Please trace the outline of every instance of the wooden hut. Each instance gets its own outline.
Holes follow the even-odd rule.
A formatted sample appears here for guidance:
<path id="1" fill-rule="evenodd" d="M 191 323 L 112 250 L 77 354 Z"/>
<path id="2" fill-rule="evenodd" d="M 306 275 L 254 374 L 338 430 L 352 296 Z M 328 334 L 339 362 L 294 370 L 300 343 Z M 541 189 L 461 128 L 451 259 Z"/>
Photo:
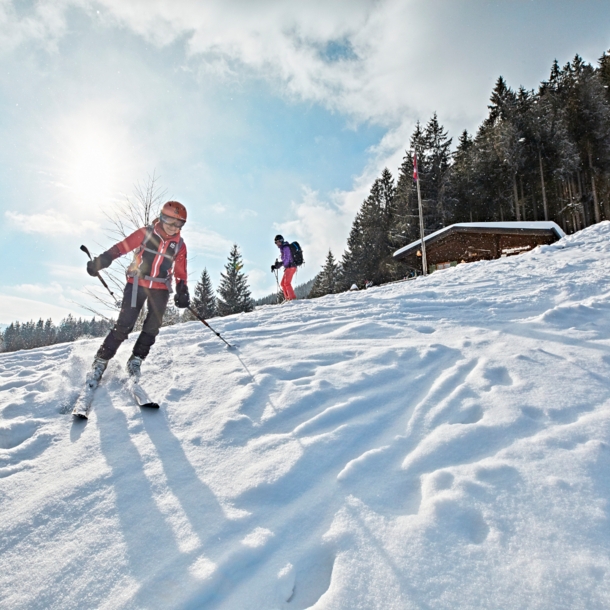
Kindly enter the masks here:
<path id="1" fill-rule="evenodd" d="M 553 243 L 566 235 L 555 222 L 533 221 L 531 222 L 495 222 L 461 223 L 448 226 L 425 237 L 427 263 L 429 273 L 461 263 L 495 259 L 527 252 L 539 245 Z M 394 257 L 405 262 L 408 266 L 418 272 L 422 272 L 421 251 L 421 239 L 394 252 Z"/>

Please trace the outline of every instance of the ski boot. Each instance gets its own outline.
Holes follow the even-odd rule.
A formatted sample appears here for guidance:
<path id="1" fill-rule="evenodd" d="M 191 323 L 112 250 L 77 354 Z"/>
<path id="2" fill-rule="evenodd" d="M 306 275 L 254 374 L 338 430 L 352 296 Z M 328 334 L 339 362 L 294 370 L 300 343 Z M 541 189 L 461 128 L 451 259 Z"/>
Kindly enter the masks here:
<path id="1" fill-rule="evenodd" d="M 128 361 L 126 365 L 126 369 L 128 373 L 131 377 L 139 378 L 141 374 L 141 365 L 143 361 L 143 358 L 132 354 Z"/>
<path id="2" fill-rule="evenodd" d="M 94 359 L 90 373 L 88 374 L 88 378 L 97 384 L 98 384 L 102 377 L 107 367 L 109 361 L 96 356 Z"/>
<path id="3" fill-rule="evenodd" d="M 95 390 L 97 388 L 109 361 L 96 355 L 92 364 L 91 370 L 87 373 L 84 391 L 80 394 L 71 413 L 78 419 L 88 419 L 88 415 L 93 399 Z"/>

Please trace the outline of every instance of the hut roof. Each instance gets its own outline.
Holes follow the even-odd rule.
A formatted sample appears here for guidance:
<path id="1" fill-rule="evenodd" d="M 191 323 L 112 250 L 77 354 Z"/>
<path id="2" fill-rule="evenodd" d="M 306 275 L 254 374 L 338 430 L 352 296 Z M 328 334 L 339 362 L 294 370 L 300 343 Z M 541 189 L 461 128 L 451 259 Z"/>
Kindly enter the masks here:
<path id="1" fill-rule="evenodd" d="M 457 223 L 443 228 L 426 236 L 424 240 L 427 245 L 441 238 L 450 232 L 479 232 L 509 234 L 512 233 L 519 233 L 554 232 L 558 239 L 565 237 L 565 233 L 555 222 L 549 221 L 506 221 L 504 222 L 487 222 Z M 421 240 L 417 240 L 405 246 L 394 252 L 393 256 L 397 258 L 401 258 L 405 256 L 415 249 L 421 247 Z"/>

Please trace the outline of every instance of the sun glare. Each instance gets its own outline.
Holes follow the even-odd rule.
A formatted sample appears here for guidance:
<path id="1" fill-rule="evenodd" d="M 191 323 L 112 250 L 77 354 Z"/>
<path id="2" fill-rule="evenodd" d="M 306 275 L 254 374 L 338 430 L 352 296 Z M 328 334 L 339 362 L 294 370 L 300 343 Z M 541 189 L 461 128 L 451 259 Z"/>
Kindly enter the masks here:
<path id="1" fill-rule="evenodd" d="M 52 174 L 57 177 L 56 186 L 62 190 L 62 194 L 73 206 L 88 211 L 119 197 L 119 193 L 124 192 L 139 179 L 136 161 L 131 153 L 133 150 L 127 130 L 122 126 L 95 116 L 81 116 L 62 121 L 58 127 L 57 138 L 57 147 L 54 156 L 56 167 Z"/>
<path id="2" fill-rule="evenodd" d="M 86 130 L 75 135 L 67 160 L 68 173 L 67 171 L 68 184 L 78 197 L 84 201 L 92 201 L 104 194 L 116 184 L 118 171 L 117 154 L 108 135 L 98 128 L 91 126 Z"/>

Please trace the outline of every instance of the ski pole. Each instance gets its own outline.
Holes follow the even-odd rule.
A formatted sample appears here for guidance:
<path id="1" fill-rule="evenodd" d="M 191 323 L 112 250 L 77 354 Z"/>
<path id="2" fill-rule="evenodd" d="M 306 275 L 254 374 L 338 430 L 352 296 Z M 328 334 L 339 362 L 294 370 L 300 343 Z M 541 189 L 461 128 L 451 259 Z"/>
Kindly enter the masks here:
<path id="1" fill-rule="evenodd" d="M 189 305 L 188 310 L 200 321 L 206 326 L 216 335 L 224 342 L 226 343 L 229 348 L 233 349 L 233 346 L 228 343 L 220 334 L 212 328 L 204 318 L 199 315 L 199 314 L 193 306 Z"/>
<path id="2" fill-rule="evenodd" d="M 280 294 L 281 294 L 283 298 L 283 293 L 281 290 L 279 282 L 279 274 L 278 269 L 275 269 L 274 272 L 276 279 L 277 290 L 277 294 L 276 299 L 278 304 L 280 304 Z"/>
<path id="3" fill-rule="evenodd" d="M 119 305 L 119 302 L 105 281 L 98 272 L 96 275 L 103 285 L 106 288 L 113 298 L 116 304 Z M 81 245 L 80 250 L 87 254 L 90 260 L 93 260 L 91 255 L 88 249 L 85 245 Z"/>

